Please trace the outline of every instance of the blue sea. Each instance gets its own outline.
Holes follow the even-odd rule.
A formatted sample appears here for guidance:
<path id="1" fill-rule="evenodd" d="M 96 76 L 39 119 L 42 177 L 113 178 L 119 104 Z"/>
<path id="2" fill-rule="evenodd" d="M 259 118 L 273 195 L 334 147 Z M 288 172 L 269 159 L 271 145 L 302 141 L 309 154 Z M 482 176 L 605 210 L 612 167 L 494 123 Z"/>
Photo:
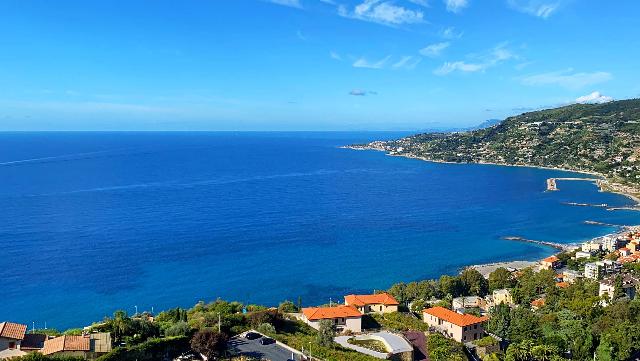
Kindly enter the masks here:
<path id="1" fill-rule="evenodd" d="M 303 305 L 322 304 L 351 292 L 368 292 L 389 287 L 392 283 L 438 277 L 442 273 L 455 274 L 464 265 L 516 259 L 536 260 L 553 253 L 554 249 L 500 239 L 508 235 L 557 242 L 576 242 L 612 232 L 617 228 L 584 224 L 588 220 L 614 224 L 640 224 L 640 213 L 569 205 L 565 202 L 604 203 L 614 206 L 630 205 L 632 201 L 620 195 L 599 192 L 590 182 L 559 182 L 559 192 L 545 192 L 547 177 L 581 177 L 585 175 L 542 169 L 480 165 L 439 164 L 385 155 L 381 152 L 340 149 L 339 145 L 400 137 L 406 133 L 290 132 L 240 133 L 218 132 L 119 133 L 63 132 L 59 133 L 0 133 L 0 279 L 4 282 L 0 296 L 0 319 L 61 329 L 84 326 L 118 310 L 161 310 L 220 298 L 275 306 L 280 300 L 301 298 Z"/>

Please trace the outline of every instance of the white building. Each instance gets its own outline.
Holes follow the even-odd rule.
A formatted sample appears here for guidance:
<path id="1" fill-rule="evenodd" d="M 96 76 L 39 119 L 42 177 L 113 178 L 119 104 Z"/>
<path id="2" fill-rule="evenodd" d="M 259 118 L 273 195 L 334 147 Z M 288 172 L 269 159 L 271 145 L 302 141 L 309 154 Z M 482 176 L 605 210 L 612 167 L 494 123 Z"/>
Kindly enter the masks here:
<path id="1" fill-rule="evenodd" d="M 598 280 L 605 276 L 612 275 L 616 274 L 621 272 L 622 268 L 622 264 L 618 262 L 609 260 L 604 260 L 585 264 L 585 268 L 584 275 L 587 278 Z"/>
<path id="2" fill-rule="evenodd" d="M 602 248 L 602 244 L 598 242 L 588 242 L 582 244 L 581 249 L 584 252 L 596 252 L 601 250 Z"/>
<path id="3" fill-rule="evenodd" d="M 615 285 L 617 277 L 621 277 L 622 285 L 625 295 L 630 299 L 634 299 L 636 295 L 638 287 L 640 286 L 640 280 L 628 274 L 622 275 L 609 277 L 599 282 L 599 297 L 607 296 L 612 300 L 615 293 Z"/>

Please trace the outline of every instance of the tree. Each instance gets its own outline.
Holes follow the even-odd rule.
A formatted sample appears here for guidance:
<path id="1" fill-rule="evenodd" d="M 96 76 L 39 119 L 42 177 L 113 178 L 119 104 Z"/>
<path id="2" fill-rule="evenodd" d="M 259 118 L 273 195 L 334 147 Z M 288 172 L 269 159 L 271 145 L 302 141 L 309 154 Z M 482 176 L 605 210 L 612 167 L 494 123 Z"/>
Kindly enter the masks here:
<path id="1" fill-rule="evenodd" d="M 536 339 L 539 337 L 538 318 L 535 313 L 528 308 L 524 307 L 518 307 L 511 311 L 511 315 L 509 330 L 509 339 L 514 342 L 519 342 L 530 339 Z"/>
<path id="2" fill-rule="evenodd" d="M 626 294 L 623 287 L 623 283 L 622 276 L 618 274 L 615 278 L 614 283 L 614 293 L 612 299 L 615 300 L 619 299 L 626 296 Z"/>
<path id="3" fill-rule="evenodd" d="M 333 340 L 336 335 L 335 324 L 330 320 L 325 319 L 319 322 L 319 327 L 317 335 L 317 343 L 322 346 L 329 347 L 333 345 Z"/>
<path id="4" fill-rule="evenodd" d="M 263 334 L 270 335 L 277 333 L 275 328 L 272 324 L 268 323 L 263 323 L 256 328 L 256 332 L 257 331 Z"/>
<path id="5" fill-rule="evenodd" d="M 226 334 L 217 332 L 210 330 L 203 330 L 196 333 L 192 338 L 190 344 L 192 349 L 204 355 L 207 359 L 212 360 L 221 355 L 226 350 L 228 338 Z"/>
<path id="6" fill-rule="evenodd" d="M 439 288 L 442 295 L 446 297 L 447 296 L 456 297 L 460 296 L 463 292 L 463 286 L 460 278 L 446 275 L 442 275 L 439 280 Z"/>
<path id="7" fill-rule="evenodd" d="M 531 354 L 533 358 L 537 361 L 551 361 L 554 356 L 558 354 L 558 350 L 555 346 L 543 344 L 535 346 L 531 349 Z"/>
<path id="8" fill-rule="evenodd" d="M 165 330 L 165 336 L 169 337 L 178 336 L 184 336 L 188 335 L 191 331 L 191 330 L 187 322 L 181 321 L 179 321 L 171 326 Z"/>
<path id="9" fill-rule="evenodd" d="M 511 319 L 511 312 L 510 307 L 503 303 L 500 303 L 491 309 L 490 316 L 489 320 L 487 324 L 487 330 L 492 333 L 502 338 L 507 338 L 508 336 Z"/>
<path id="10" fill-rule="evenodd" d="M 281 303 L 280 304 L 278 308 L 279 311 L 283 313 L 291 313 L 296 312 L 298 311 L 298 307 L 291 301 L 288 301 L 288 300 Z"/>
<path id="11" fill-rule="evenodd" d="M 515 286 L 515 281 L 511 273 L 507 269 L 503 267 L 499 267 L 489 275 L 488 284 L 489 282 L 489 290 L 492 291 L 499 289 L 507 288 L 511 288 Z"/>
<path id="12" fill-rule="evenodd" d="M 459 278 L 462 284 L 463 292 L 467 294 L 474 295 L 482 297 L 487 294 L 489 289 L 488 282 L 480 272 L 473 268 L 466 268 L 461 274 Z"/>

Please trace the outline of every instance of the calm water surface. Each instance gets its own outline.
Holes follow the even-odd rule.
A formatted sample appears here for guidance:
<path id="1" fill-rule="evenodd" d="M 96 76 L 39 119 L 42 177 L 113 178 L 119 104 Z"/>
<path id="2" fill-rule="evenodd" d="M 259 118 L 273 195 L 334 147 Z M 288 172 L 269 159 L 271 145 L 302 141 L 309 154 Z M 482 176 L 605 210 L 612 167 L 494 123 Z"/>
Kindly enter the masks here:
<path id="1" fill-rule="evenodd" d="M 616 224 L 640 224 L 640 213 L 567 205 L 563 202 L 631 204 L 624 196 L 599 192 L 588 182 L 560 182 L 560 192 L 544 192 L 547 177 L 582 175 L 549 170 L 499 166 L 438 164 L 389 156 L 376 152 L 339 149 L 339 145 L 398 137 L 398 133 L 0 133 L 0 278 L 5 282 L 1 295 L 0 319 L 59 328 L 82 326 L 120 309 L 159 310 L 222 297 L 245 302 L 271 304 L 300 297 L 305 305 L 324 303 L 350 292 L 385 288 L 395 282 L 417 280 L 455 272 L 464 265 L 514 259 L 537 259 L 552 253 L 552 249 L 500 239 L 506 235 L 559 242 L 575 242 L 611 232 L 614 228 L 583 224 L 587 220 Z"/>

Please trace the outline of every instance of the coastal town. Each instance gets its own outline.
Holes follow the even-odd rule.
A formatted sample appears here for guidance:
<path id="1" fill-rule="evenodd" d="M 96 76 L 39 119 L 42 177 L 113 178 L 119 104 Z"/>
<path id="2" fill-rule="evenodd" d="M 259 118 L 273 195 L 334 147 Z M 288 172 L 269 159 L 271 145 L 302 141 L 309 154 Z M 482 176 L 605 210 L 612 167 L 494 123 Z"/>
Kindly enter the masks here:
<path id="1" fill-rule="evenodd" d="M 505 315 L 512 317 L 523 312 L 532 317 L 542 317 L 564 292 L 591 289 L 594 294 L 586 295 L 589 308 L 599 308 L 604 313 L 623 304 L 638 307 L 637 293 L 640 289 L 640 227 L 624 227 L 621 231 L 566 248 L 537 262 L 515 261 L 467 267 L 458 277 L 444 276 L 439 280 L 396 284 L 386 291 L 345 295 L 343 302 L 307 307 L 287 301 L 275 308 L 218 300 L 209 304 L 200 303 L 190 310 L 174 309 L 154 315 L 149 312 L 137 313 L 130 317 L 120 310 L 113 317 L 85 327 L 64 332 L 48 329 L 40 330 L 8 321 L 0 323 L 0 360 L 209 360 L 370 360 L 383 359 L 407 361 L 417 360 L 526 360 L 513 355 L 524 346 L 513 331 L 506 331 L 500 323 Z M 569 342 L 564 348 L 529 345 L 532 356 L 543 348 L 543 357 L 530 356 L 527 360 L 551 360 L 580 359 Z M 635 342 L 625 350 L 590 350 L 588 354 L 609 353 L 612 360 L 624 360 L 639 356 L 640 347 Z M 537 284 L 525 291 L 523 284 L 537 278 L 547 280 L 547 285 Z M 625 357 L 616 357 L 616 351 Z"/>

